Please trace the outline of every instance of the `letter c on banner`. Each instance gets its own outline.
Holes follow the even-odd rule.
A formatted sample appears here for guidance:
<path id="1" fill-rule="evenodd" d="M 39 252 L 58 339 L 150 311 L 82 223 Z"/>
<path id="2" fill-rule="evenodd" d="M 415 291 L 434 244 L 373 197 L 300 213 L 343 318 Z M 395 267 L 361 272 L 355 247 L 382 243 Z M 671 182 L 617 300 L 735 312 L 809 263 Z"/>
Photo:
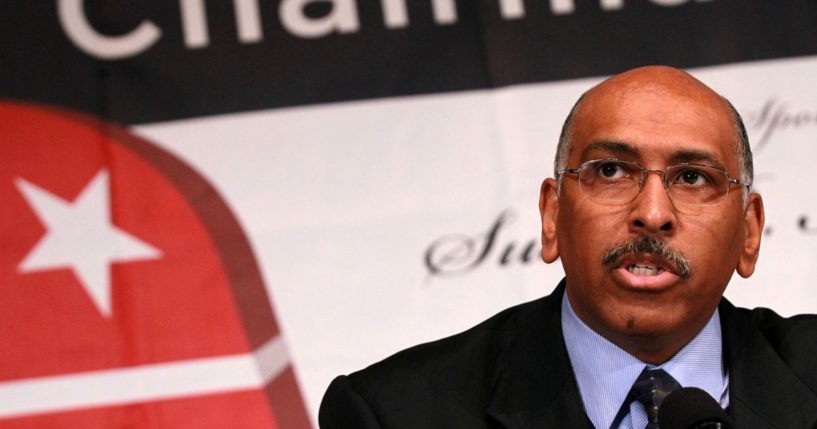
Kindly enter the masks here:
<path id="1" fill-rule="evenodd" d="M 85 0 L 58 0 L 58 14 L 60 22 L 67 35 L 75 45 L 85 52 L 100 59 L 111 60 L 119 59 L 136 55 L 150 47 L 161 35 L 161 31 L 156 25 L 149 21 L 144 21 L 135 29 L 126 35 L 118 36 L 107 36 L 99 33 L 92 27 L 85 15 L 83 5 Z"/>

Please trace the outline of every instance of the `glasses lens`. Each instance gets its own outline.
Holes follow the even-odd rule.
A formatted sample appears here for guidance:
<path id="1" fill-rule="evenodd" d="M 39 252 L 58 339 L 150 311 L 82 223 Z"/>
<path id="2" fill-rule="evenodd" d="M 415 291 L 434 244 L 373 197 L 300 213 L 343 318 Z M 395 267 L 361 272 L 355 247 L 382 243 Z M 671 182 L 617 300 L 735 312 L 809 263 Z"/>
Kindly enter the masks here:
<path id="1" fill-rule="evenodd" d="M 604 203 L 625 203 L 630 201 L 638 194 L 641 169 L 637 164 L 625 161 L 610 159 L 602 159 L 589 161 L 581 165 L 579 173 L 580 189 L 596 201 Z"/>
<path id="2" fill-rule="evenodd" d="M 717 168 L 701 165 L 693 165 L 687 164 L 673 166 L 667 169 L 667 181 L 669 194 L 676 203 L 701 206 L 714 205 L 723 201 L 729 190 L 729 184 L 727 174 L 723 171 Z"/>

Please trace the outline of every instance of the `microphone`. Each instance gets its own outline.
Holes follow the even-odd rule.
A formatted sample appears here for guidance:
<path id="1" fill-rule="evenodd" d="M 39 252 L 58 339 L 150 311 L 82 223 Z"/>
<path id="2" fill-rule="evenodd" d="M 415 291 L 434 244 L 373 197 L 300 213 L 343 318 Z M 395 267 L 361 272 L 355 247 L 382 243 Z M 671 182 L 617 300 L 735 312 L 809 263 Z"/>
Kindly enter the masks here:
<path id="1" fill-rule="evenodd" d="M 731 418 L 710 395 L 701 389 L 693 387 L 685 387 L 670 393 L 661 403 L 658 412 L 658 419 L 661 429 L 734 429 Z"/>

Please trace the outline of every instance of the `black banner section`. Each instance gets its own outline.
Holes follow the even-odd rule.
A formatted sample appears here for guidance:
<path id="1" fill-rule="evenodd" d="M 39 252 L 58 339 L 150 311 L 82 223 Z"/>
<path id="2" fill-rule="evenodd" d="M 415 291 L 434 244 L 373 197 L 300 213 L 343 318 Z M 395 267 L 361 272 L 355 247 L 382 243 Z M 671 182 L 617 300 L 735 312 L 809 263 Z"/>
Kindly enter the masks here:
<path id="1" fill-rule="evenodd" d="M 635 66 L 657 63 L 688 67 L 817 54 L 817 3 L 813 0 L 359 0 L 154 0 L 97 0 L 5 1 L 0 2 L 0 97 L 45 102 L 88 112 L 127 125 L 249 110 L 382 97 L 499 87 L 507 85 L 611 74 Z"/>

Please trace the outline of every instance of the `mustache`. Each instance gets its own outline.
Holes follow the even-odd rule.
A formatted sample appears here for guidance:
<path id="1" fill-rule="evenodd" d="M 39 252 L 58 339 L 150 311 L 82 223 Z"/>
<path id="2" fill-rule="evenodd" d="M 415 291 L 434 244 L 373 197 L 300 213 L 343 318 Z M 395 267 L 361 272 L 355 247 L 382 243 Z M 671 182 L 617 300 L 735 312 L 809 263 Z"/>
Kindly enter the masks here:
<path id="1" fill-rule="evenodd" d="M 688 278 L 691 274 L 691 272 L 688 261 L 679 250 L 670 247 L 659 237 L 643 235 L 631 240 L 617 244 L 606 251 L 602 261 L 605 266 L 609 268 L 614 268 L 622 256 L 630 254 L 650 254 L 668 261 L 674 264 L 678 271 L 678 275 L 683 278 Z"/>

